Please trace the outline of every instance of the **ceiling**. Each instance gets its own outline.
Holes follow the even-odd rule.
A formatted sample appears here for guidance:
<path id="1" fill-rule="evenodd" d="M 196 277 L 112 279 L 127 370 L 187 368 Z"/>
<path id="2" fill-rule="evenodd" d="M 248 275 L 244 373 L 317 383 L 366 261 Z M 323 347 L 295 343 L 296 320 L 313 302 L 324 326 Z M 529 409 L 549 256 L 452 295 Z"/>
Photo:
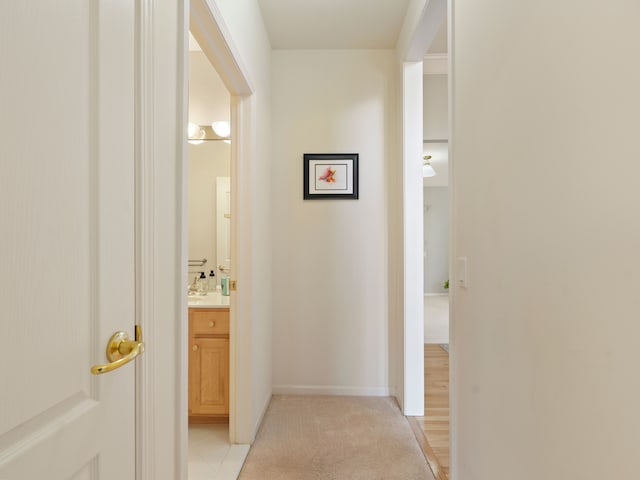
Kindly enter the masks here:
<path id="1" fill-rule="evenodd" d="M 408 6 L 410 0 L 258 0 L 273 49 L 391 49 L 395 48 Z"/>
<path id="2" fill-rule="evenodd" d="M 428 54 L 445 54 L 448 52 L 447 35 L 448 30 L 447 27 L 447 20 L 446 16 L 443 20 L 441 25 L 436 36 L 433 40 L 431 45 L 428 51 Z"/>

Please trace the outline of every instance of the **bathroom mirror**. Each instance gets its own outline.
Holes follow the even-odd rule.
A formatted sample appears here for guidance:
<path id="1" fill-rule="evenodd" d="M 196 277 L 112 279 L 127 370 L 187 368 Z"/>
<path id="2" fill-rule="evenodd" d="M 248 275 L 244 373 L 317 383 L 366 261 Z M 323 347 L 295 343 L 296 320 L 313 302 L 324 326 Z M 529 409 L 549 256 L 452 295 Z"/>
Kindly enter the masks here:
<path id="1" fill-rule="evenodd" d="M 221 141 L 211 141 L 198 144 L 189 144 L 188 207 L 189 259 L 207 259 L 207 264 L 200 266 L 189 266 L 189 280 L 192 281 L 194 276 L 199 272 L 204 271 L 208 278 L 211 269 L 215 272 L 217 285 L 220 285 L 220 273 L 218 267 L 221 263 L 228 267 L 228 242 L 218 245 L 220 235 L 217 229 L 222 228 L 226 230 L 221 238 L 228 238 L 230 218 L 225 218 L 229 211 L 230 144 Z M 225 205 L 218 205 L 220 197 Z M 220 185 L 218 179 L 226 179 Z M 223 191 L 219 192 L 220 187 Z"/>

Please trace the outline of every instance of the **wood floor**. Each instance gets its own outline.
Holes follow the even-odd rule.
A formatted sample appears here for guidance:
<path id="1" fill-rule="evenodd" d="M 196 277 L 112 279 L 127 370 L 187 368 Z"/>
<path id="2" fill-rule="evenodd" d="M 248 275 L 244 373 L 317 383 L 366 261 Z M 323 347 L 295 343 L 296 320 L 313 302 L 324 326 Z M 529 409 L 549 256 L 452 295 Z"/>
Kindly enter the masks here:
<path id="1" fill-rule="evenodd" d="M 424 354 L 425 372 L 425 417 L 409 417 L 409 422 L 431 468 L 437 480 L 448 480 L 450 464 L 449 439 L 449 353 L 438 345 L 425 344 Z"/>

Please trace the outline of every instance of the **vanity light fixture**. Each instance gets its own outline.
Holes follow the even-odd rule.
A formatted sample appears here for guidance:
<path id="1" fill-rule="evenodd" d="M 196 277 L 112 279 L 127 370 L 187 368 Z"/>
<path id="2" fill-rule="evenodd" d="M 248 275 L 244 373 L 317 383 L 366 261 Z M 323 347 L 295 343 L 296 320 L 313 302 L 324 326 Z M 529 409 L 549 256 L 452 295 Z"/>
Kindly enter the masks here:
<path id="1" fill-rule="evenodd" d="M 225 143 L 231 143 L 230 132 L 230 124 L 226 121 L 221 121 L 217 122 L 214 122 L 210 125 L 200 125 L 188 121 L 187 138 L 188 143 L 195 145 L 210 141 L 222 141 Z"/>
<path id="2" fill-rule="evenodd" d="M 426 155 L 424 156 L 423 157 L 423 164 L 422 171 L 423 177 L 432 177 L 436 175 L 436 173 L 432 166 L 430 164 L 430 159 L 433 157 L 430 155 Z"/>

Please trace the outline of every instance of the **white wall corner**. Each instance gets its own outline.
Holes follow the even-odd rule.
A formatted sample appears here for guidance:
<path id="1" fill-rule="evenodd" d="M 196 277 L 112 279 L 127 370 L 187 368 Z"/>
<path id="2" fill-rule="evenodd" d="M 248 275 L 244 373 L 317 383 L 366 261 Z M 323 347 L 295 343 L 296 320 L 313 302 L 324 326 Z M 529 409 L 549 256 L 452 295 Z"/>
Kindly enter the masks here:
<path id="1" fill-rule="evenodd" d="M 400 59 L 403 61 L 422 61 L 423 57 L 437 34 L 440 26 L 447 13 L 448 4 L 447 0 L 412 0 L 408 6 L 407 11 L 396 49 Z"/>
<path id="2" fill-rule="evenodd" d="M 256 418 L 253 427 L 253 437 L 249 443 L 253 443 L 254 440 L 261 425 L 267 410 L 270 404 L 271 399 L 274 394 L 270 393 L 264 399 L 260 408 L 259 413 Z"/>

